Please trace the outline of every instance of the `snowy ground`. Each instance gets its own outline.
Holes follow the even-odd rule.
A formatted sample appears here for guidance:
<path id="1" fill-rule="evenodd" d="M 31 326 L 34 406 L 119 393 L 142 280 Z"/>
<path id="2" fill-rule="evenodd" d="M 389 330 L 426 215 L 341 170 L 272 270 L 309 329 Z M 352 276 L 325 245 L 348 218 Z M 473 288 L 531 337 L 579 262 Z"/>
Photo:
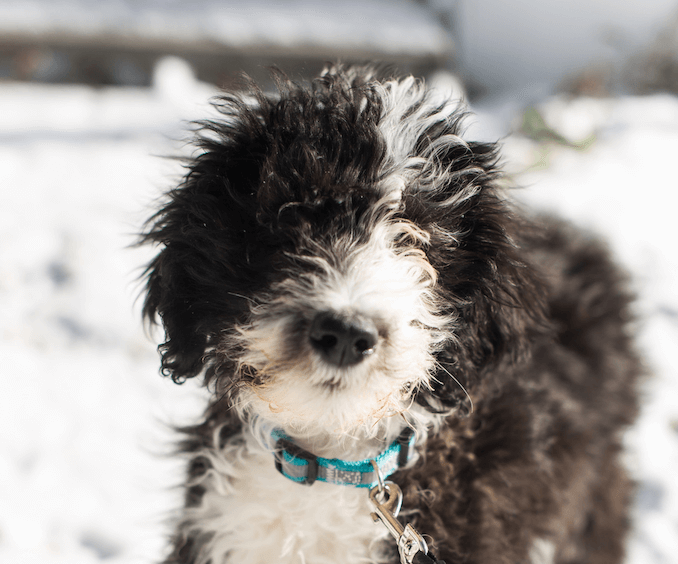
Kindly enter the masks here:
<path id="1" fill-rule="evenodd" d="M 93 90 L 88 88 L 0 84 L 0 357 L 0 562 L 18 563 L 154 562 L 164 547 L 164 519 L 178 500 L 179 467 L 165 456 L 170 438 L 165 424 L 187 421 L 199 410 L 201 391 L 189 384 L 180 388 L 157 376 L 158 361 L 152 341 L 144 333 L 139 320 L 138 269 L 149 257 L 148 251 L 127 248 L 158 194 L 180 171 L 173 162 L 159 157 L 180 150 L 185 120 L 204 116 L 210 89 L 169 66 L 155 90 Z M 667 96 L 605 100 L 547 100 L 537 108 L 548 125 L 573 142 L 596 138 L 585 150 L 514 134 L 505 139 L 507 163 L 524 189 L 518 197 L 540 207 L 551 208 L 607 235 L 621 261 L 633 272 L 640 295 L 641 343 L 657 376 L 647 387 L 643 417 L 629 437 L 628 465 L 641 482 L 628 563 L 678 564 L 678 380 L 678 370 L 672 358 L 678 348 L 678 229 L 674 211 L 676 182 L 673 169 L 678 148 L 678 98 Z M 520 114 L 506 101 L 478 108 L 478 123 L 471 131 L 488 138 L 504 135 Z"/>

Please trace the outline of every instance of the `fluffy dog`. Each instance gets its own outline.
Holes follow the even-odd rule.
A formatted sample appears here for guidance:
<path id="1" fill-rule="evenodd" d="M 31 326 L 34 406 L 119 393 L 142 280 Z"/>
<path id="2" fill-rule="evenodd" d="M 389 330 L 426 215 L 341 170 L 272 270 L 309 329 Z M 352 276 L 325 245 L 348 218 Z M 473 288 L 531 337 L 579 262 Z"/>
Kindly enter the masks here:
<path id="1" fill-rule="evenodd" d="M 201 423 L 182 430 L 181 450 L 189 459 L 185 506 L 178 517 L 167 564 L 341 564 L 443 561 L 452 563 L 613 563 L 622 560 L 631 484 L 619 462 L 620 435 L 636 416 L 636 381 L 641 368 L 629 334 L 629 298 L 623 278 L 599 242 L 555 219 L 519 213 L 502 194 L 497 146 L 462 139 L 463 112 L 456 103 L 433 97 L 417 79 L 381 78 L 373 68 L 331 66 L 309 85 L 298 85 L 277 73 L 278 94 L 270 95 L 250 84 L 245 94 L 226 94 L 216 102 L 220 118 L 201 123 L 196 154 L 187 164 L 187 175 L 148 224 L 142 242 L 158 245 L 158 254 L 148 267 L 144 315 L 151 321 L 161 318 L 167 339 L 160 347 L 163 372 L 177 382 L 199 376 L 214 394 Z"/>

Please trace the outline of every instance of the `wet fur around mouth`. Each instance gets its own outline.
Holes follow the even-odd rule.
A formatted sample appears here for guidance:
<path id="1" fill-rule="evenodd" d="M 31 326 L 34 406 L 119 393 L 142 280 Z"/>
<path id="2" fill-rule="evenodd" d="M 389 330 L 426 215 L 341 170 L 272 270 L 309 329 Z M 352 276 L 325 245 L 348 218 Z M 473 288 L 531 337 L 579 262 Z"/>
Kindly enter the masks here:
<path id="1" fill-rule="evenodd" d="M 579 562 L 610 563 L 622 561 L 632 486 L 619 459 L 622 432 L 633 422 L 637 411 L 637 382 L 644 369 L 633 345 L 632 297 L 625 278 L 600 240 L 555 217 L 532 214 L 516 207 L 504 192 L 497 145 L 464 139 L 465 109 L 456 101 L 443 99 L 411 77 L 391 77 L 375 67 L 331 66 L 309 84 L 298 84 L 277 72 L 277 93 L 265 93 L 252 84 L 216 99 L 217 118 L 199 123 L 195 155 L 186 162 L 186 175 L 147 224 L 141 242 L 157 246 L 157 254 L 146 270 L 145 318 L 163 325 L 166 337 L 160 348 L 163 373 L 179 383 L 198 377 L 215 393 L 202 421 L 181 431 L 180 454 L 188 459 L 185 506 L 178 515 L 166 563 L 398 563 L 389 534 L 372 525 L 366 492 L 324 483 L 305 488 L 276 473 L 270 431 L 279 428 L 314 455 L 356 460 L 377 455 L 408 425 L 417 430 L 417 457 L 390 478 L 402 488 L 407 519 L 428 536 L 437 557 L 451 563 Z M 346 339 L 367 331 L 373 352 L 346 362 L 323 348 L 333 345 L 317 327 Z M 318 315 L 331 315 L 333 323 L 318 323 Z"/>

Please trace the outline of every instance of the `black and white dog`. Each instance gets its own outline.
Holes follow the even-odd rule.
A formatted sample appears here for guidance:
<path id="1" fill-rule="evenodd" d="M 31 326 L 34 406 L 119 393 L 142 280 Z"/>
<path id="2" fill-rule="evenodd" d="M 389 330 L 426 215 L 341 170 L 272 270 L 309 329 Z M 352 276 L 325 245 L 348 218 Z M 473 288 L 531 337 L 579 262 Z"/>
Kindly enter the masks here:
<path id="1" fill-rule="evenodd" d="M 216 102 L 220 119 L 204 122 L 184 180 L 149 222 L 142 241 L 160 246 L 148 269 L 144 315 L 151 321 L 161 318 L 167 339 L 161 346 L 163 372 L 177 382 L 200 376 L 214 393 L 202 423 L 183 430 L 182 451 L 189 459 L 186 498 L 166 562 L 188 564 L 352 564 L 443 561 L 452 563 L 613 563 L 622 560 L 631 485 L 619 463 L 620 434 L 636 415 L 636 380 L 642 369 L 629 337 L 629 299 L 622 277 L 600 243 L 555 219 L 519 214 L 501 192 L 496 145 L 463 140 L 459 104 L 433 97 L 417 79 L 382 79 L 373 68 L 332 66 L 309 85 L 297 85 L 278 73 L 278 94 L 268 96 L 251 84 L 244 94 L 226 94 Z"/>

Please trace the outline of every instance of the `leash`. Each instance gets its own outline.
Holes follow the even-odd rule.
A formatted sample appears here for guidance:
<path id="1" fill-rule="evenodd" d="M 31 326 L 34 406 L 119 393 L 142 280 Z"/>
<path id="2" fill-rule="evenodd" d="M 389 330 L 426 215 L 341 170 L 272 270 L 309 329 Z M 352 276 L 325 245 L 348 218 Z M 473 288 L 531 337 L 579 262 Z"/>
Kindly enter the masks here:
<path id="1" fill-rule="evenodd" d="M 409 522 L 404 527 L 401 522 L 397 520 L 402 504 L 403 495 L 399 486 L 391 481 L 383 481 L 375 463 L 374 467 L 379 476 L 379 483 L 370 490 L 369 497 L 376 510 L 371 515 L 375 522 L 381 521 L 395 539 L 400 557 L 401 564 L 445 564 L 445 562 L 437 559 L 429 550 L 426 542 L 421 534 L 417 532 Z"/>
<path id="2" fill-rule="evenodd" d="M 391 481 L 384 481 L 384 476 L 388 477 L 398 469 L 404 467 L 413 455 L 415 437 L 413 429 L 406 428 L 396 440 L 383 452 L 375 458 L 358 461 L 345 461 L 338 459 L 329 459 L 318 457 L 294 444 L 291 438 L 277 428 L 271 433 L 275 443 L 275 468 L 283 475 L 294 482 L 310 486 L 316 481 L 322 481 L 333 484 L 369 488 L 369 498 L 375 509 L 371 516 L 375 522 L 381 522 L 396 540 L 401 564 L 446 564 L 429 552 L 427 544 L 422 535 L 408 522 L 404 527 L 397 518 L 401 508 L 403 495 L 399 486 Z"/>

